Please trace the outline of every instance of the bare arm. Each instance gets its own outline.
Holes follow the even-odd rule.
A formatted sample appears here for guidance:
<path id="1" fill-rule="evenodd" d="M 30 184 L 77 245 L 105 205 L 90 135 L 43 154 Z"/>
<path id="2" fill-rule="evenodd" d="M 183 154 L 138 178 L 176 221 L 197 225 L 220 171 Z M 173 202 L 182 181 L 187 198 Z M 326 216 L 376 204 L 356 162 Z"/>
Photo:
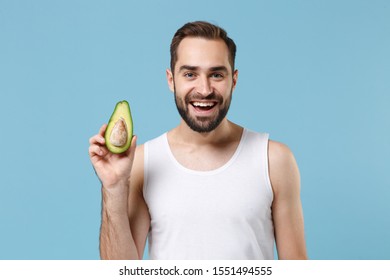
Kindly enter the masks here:
<path id="1" fill-rule="evenodd" d="M 110 153 L 105 146 L 104 133 L 107 125 L 103 125 L 100 130 L 99 134 L 93 136 L 90 140 L 89 154 L 93 165 L 98 176 L 102 183 L 102 220 L 100 236 L 100 254 L 102 259 L 141 259 L 144 246 L 141 246 L 140 237 L 141 233 L 144 234 L 146 240 L 146 233 L 141 230 L 135 237 L 132 232 L 138 232 L 137 227 L 144 225 L 144 228 L 148 227 L 148 220 L 143 219 L 133 224 L 132 220 L 138 220 L 135 218 L 129 219 L 129 205 L 133 202 L 133 207 L 138 207 L 141 203 L 139 201 L 144 199 L 140 196 L 135 196 L 131 194 L 138 194 L 137 186 L 142 186 L 143 177 L 139 167 L 139 160 L 135 160 L 136 141 L 136 137 L 133 138 L 131 146 L 127 152 L 118 155 Z M 137 169 L 138 172 L 132 171 Z M 147 215 L 142 216 L 147 218 Z M 132 191 L 132 188 L 136 189 Z"/>
<path id="2" fill-rule="evenodd" d="M 114 189 L 106 189 L 103 185 L 102 190 L 102 219 L 100 235 L 100 253 L 101 259 L 139 259 L 138 251 L 131 233 L 127 210 L 127 206 L 128 198 L 127 200 L 129 186 L 126 184 L 116 185 Z"/>
<path id="3" fill-rule="evenodd" d="M 269 169 L 271 182 L 274 193 L 274 199 L 272 209 L 275 231 L 276 243 L 279 259 L 307 259 L 306 246 L 304 236 L 304 227 L 303 214 L 300 197 L 300 177 L 298 167 L 294 157 L 288 147 L 280 143 L 270 141 L 269 146 Z"/>

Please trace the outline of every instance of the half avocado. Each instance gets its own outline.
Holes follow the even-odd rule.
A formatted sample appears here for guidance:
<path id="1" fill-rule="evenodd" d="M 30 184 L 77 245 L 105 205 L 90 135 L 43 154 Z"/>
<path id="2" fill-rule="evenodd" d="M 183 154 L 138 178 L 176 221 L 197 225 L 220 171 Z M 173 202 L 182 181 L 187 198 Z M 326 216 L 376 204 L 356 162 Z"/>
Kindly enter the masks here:
<path id="1" fill-rule="evenodd" d="M 117 103 L 109 121 L 106 129 L 105 136 L 106 145 L 109 151 L 113 153 L 118 154 L 125 152 L 130 146 L 133 135 L 133 123 L 129 103 L 125 100 Z"/>

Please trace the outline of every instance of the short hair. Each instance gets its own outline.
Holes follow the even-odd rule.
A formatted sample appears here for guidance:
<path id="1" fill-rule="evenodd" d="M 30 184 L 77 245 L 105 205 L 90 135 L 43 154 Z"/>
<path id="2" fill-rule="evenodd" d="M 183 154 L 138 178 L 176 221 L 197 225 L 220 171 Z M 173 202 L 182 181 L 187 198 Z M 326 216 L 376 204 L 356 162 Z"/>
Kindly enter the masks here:
<path id="1" fill-rule="evenodd" d="M 180 43 L 184 38 L 189 37 L 196 37 L 213 40 L 222 39 L 226 44 L 228 48 L 229 54 L 229 62 L 231 66 L 233 73 L 234 69 L 236 52 L 236 45 L 232 39 L 228 37 L 226 31 L 220 27 L 205 21 L 196 21 L 187 23 L 177 30 L 173 38 L 170 46 L 170 50 L 171 58 L 170 65 L 172 73 L 174 73 L 174 68 L 177 61 L 177 50 Z"/>

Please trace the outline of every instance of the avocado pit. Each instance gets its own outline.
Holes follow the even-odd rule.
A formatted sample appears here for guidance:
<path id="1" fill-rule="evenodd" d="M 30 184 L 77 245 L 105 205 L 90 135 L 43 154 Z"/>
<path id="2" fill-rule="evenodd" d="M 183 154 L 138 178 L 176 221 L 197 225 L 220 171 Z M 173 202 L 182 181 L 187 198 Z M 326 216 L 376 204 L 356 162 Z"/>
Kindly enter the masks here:
<path id="1" fill-rule="evenodd" d="M 118 147 L 122 147 L 126 144 L 128 136 L 127 127 L 125 120 L 122 117 L 118 119 L 118 120 L 115 124 L 111 132 L 109 140 L 112 145 Z"/>

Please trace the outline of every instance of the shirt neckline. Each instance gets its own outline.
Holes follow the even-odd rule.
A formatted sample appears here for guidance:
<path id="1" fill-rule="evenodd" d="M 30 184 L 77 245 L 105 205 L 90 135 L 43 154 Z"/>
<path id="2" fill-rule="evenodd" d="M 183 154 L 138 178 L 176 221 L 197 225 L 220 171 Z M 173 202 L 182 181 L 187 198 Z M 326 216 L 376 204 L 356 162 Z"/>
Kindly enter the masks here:
<path id="1" fill-rule="evenodd" d="M 244 143 L 248 132 L 246 128 L 243 128 L 243 131 L 241 136 L 240 141 L 234 153 L 230 159 L 223 165 L 215 169 L 211 170 L 204 171 L 196 170 L 191 169 L 184 166 L 179 162 L 177 160 L 173 154 L 169 144 L 168 138 L 168 134 L 166 131 L 163 136 L 164 140 L 164 145 L 170 158 L 176 167 L 185 172 L 192 174 L 205 176 L 209 175 L 213 175 L 221 172 L 228 168 L 228 167 L 234 163 L 239 154 L 242 149 Z"/>

